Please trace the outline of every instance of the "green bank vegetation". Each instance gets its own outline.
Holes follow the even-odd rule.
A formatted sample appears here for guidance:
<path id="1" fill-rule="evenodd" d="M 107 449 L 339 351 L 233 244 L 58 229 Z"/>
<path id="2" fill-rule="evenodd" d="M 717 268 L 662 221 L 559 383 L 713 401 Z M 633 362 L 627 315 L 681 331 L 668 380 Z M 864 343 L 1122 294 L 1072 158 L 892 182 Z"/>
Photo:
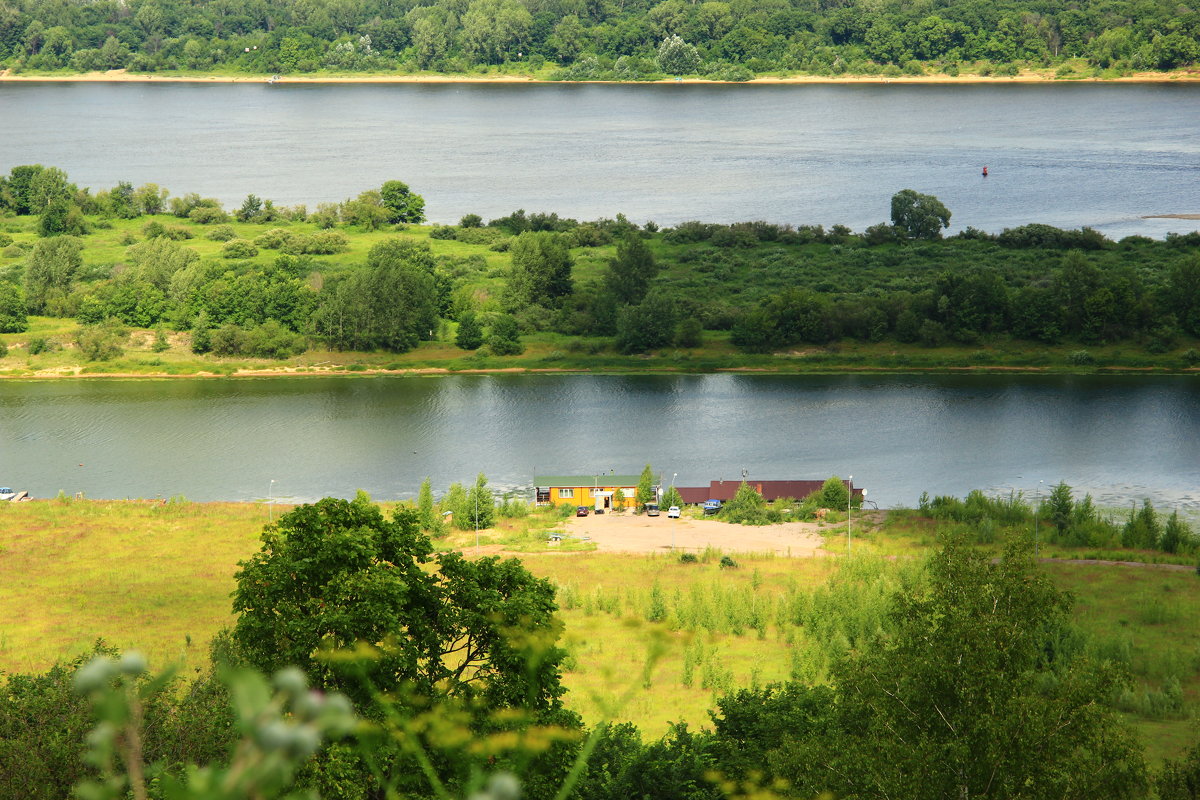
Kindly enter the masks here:
<path id="1" fill-rule="evenodd" d="M 1165 797 L 1196 766 L 1163 761 L 1193 745 L 1200 672 L 1200 589 L 1191 528 L 1148 507 L 1113 521 L 1061 486 L 1035 509 L 1022 497 L 924 498 L 919 508 L 856 521 L 854 557 L 798 560 L 737 552 L 645 556 L 552 552 L 545 533 L 560 526 L 562 512 L 493 504 L 481 542 L 525 544 L 521 563 L 458 557 L 451 544 L 473 545 L 474 517 L 425 539 L 419 529 L 442 515 L 433 497 L 395 508 L 396 529 L 364 497 L 287 511 L 258 505 L 54 500 L 0 506 L 6 586 L 0 611 L 9 620 L 0 652 L 7 674 L 0 714 L 1 763 L 25 770 L 24 750 L 40 760 L 38 773 L 4 772 L 0 791 L 28 793 L 28 774 L 45 775 L 39 796 L 54 797 L 92 772 L 77 760 L 90 719 L 85 699 L 70 692 L 71 666 L 46 667 L 65 658 L 84 664 L 93 638 L 147 651 L 153 664 L 178 663 L 186 680 L 164 694 L 138 690 L 147 732 L 142 755 L 162 770 L 152 796 L 189 761 L 217 770 L 275 763 L 254 748 L 270 748 L 268 689 L 245 689 L 249 673 L 211 672 L 205 646 L 219 631 L 214 658 L 270 671 L 298 663 L 316 688 L 345 694 L 366 727 L 326 748 L 319 739 L 340 734 L 284 697 L 286 725 L 316 725 L 321 736 L 276 728 L 293 779 L 325 796 L 359 796 L 380 780 L 404 796 L 429 796 L 427 767 L 455 795 L 499 769 L 517 772 L 529 797 L 552 797 L 587 741 L 593 749 L 571 797 L 615 797 L 665 780 L 680 798 L 725 796 L 711 773 L 741 782 L 757 772 L 770 796 L 805 797 L 832 787 L 846 796 L 878 796 L 813 766 L 838 762 L 819 742 L 844 748 L 881 787 L 923 768 L 945 780 L 987 781 L 948 771 L 967 736 L 971 761 L 1002 751 L 1004 780 L 1029 775 L 1052 796 Z M 490 694 L 433 691 L 457 671 L 456 641 L 473 641 L 483 670 L 505 663 L 506 682 L 487 679 Z M 397 623 L 416 646 L 437 646 L 451 674 L 417 673 L 394 694 L 372 695 L 414 661 L 387 638 Z M 1071 733 L 1027 744 L 1041 756 L 1027 763 L 1010 724 L 1039 725 L 1019 708 L 1072 718 Z M 924 702 L 933 722 L 898 717 L 859 680 L 891 670 L 911 710 Z M 903 763 L 867 730 L 913 724 Z M 1043 557 L 1142 560 L 1143 567 L 1031 561 L 1035 538 Z M 316 657 L 323 647 L 350 647 L 362 637 L 377 647 L 341 657 Z M 1106 768 L 1100 771 L 1065 769 L 1098 746 Z M 829 552 L 844 552 L 843 518 L 829 520 Z M 411 570 L 404 583 L 426 588 L 393 594 L 392 565 Z M 114 776 L 130 744 L 113 732 Z M 1022 719 L 980 713 L 979 703 L 994 703 Z M 243 733 L 251 738 L 229 762 L 228 750 Z M 120 706 L 121 693 L 101 704 L 102 715 Z M 272 513 L 280 525 L 255 538 Z M 938 733 L 939 713 L 956 728 Z M 941 797 L 911 787 L 903 796 Z"/>
<path id="2" fill-rule="evenodd" d="M 1133 236 L 1114 243 L 1091 229 L 1069 231 L 1033 224 L 991 235 L 972 229 L 942 239 L 951 212 L 933 197 L 904 190 L 894 196 L 889 220 L 857 234 L 844 227 L 684 222 L 669 229 L 617 217 L 586 222 L 521 211 L 487 222 L 469 213 L 456 225 L 424 225 L 424 200 L 398 180 L 339 204 L 282 208 L 252 194 L 232 213 L 197 195 L 174 197 L 156 185 L 80 190 L 58 169 L 23 165 L 0 183 L 0 375 L 69 373 L 227 374 L 259 370 L 290 371 L 448 369 L 833 371 L 940 369 L 1062 371 L 1132 370 L 1185 371 L 1200 365 L 1200 233 L 1171 234 L 1162 242 Z"/>
<path id="3" fill-rule="evenodd" d="M 218 75 L 439 73 L 460 75 L 517 74 L 552 80 L 649 80 L 685 75 L 740 82 L 758 75 L 1011 76 L 1031 70 L 1059 79 L 1110 78 L 1140 72 L 1192 67 L 1200 57 L 1198 13 L 1166 2 L 1045 2 L 950 0 L 933 9 L 896 2 L 828 5 L 781 0 L 773 3 L 720 2 L 686 3 L 680 0 L 585 5 L 513 0 L 483 0 L 406 3 L 267 0 L 234 8 L 158 0 L 122 4 L 113 0 L 63 5 L 40 0 L 9 0 L 0 10 L 0 65 L 18 73 L 74 73 L 123 69 L 146 74 Z"/>

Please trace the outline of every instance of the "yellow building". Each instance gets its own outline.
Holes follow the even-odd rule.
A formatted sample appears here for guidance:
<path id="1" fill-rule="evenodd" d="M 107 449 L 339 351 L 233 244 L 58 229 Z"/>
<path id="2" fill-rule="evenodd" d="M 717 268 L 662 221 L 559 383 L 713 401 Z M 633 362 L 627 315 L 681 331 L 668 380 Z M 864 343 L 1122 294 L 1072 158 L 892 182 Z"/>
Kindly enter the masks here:
<path id="1" fill-rule="evenodd" d="M 615 497 L 618 490 L 624 495 L 624 508 L 631 509 L 635 507 L 637 487 L 641 476 L 631 475 L 598 474 L 581 476 L 535 476 L 535 504 L 539 506 L 554 505 L 584 506 L 598 510 L 608 510 L 615 507 Z M 654 482 L 653 489 L 656 498 L 661 494 L 660 482 Z"/>

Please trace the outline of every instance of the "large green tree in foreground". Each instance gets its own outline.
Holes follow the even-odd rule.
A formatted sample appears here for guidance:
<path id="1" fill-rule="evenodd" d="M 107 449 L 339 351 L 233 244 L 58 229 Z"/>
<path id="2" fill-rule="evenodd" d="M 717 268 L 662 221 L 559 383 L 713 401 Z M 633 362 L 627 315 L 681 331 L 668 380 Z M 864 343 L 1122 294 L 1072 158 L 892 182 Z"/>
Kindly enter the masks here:
<path id="1" fill-rule="evenodd" d="M 301 667 L 319 687 L 339 689 L 364 701 L 364 692 L 355 674 L 360 668 L 377 688 L 388 691 L 403 687 L 427 697 L 443 696 L 481 703 L 489 709 L 521 706 L 537 712 L 560 708 L 559 662 L 563 653 L 555 644 L 559 631 L 552 585 L 531 575 L 518 561 L 489 558 L 467 560 L 457 553 L 434 554 L 413 510 L 401 509 L 389 520 L 364 497 L 351 502 L 329 498 L 291 511 L 263 532 L 263 550 L 241 565 L 232 607 L 239 615 L 232 638 L 252 666 L 268 672 L 290 665 Z M 374 651 L 372 659 L 355 662 L 354 669 L 322 655 L 366 644 Z"/>
<path id="2" fill-rule="evenodd" d="M 835 791 L 840 797 L 944 800 L 948 798 L 1121 798 L 1142 796 L 1147 779 L 1140 749 L 1125 726 L 1103 701 L 1127 683 L 1128 677 L 1112 663 L 1096 663 L 1077 650 L 1069 630 L 1070 598 L 1037 570 L 1026 543 L 1010 548 L 999 562 L 953 538 L 929 561 L 927 580 L 899 592 L 891 616 L 892 634 L 841 661 L 832 674 L 837 699 L 831 736 L 798 738 L 774 754 L 775 765 L 804 791 Z"/>

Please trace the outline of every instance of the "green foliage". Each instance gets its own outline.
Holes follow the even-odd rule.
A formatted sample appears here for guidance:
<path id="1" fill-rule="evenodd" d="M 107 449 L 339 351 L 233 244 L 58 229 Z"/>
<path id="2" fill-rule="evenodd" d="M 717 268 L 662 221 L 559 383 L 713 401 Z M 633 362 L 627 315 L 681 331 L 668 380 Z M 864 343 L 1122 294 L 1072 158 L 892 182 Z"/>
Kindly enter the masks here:
<path id="1" fill-rule="evenodd" d="M 701 60 L 696 47 L 686 42 L 675 33 L 663 39 L 658 47 L 657 60 L 662 71 L 669 74 L 678 75 L 693 73 L 699 69 Z"/>
<path id="2" fill-rule="evenodd" d="M 501 314 L 494 317 L 486 342 L 488 349 L 492 354 L 501 356 L 508 355 L 518 355 L 524 351 L 524 346 L 521 342 L 516 319 L 509 314 Z"/>
<path id="3" fill-rule="evenodd" d="M 258 254 L 258 250 L 252 242 L 242 239 L 233 239 L 224 243 L 221 253 L 224 258 L 231 259 L 245 259 L 252 258 Z"/>
<path id="4" fill-rule="evenodd" d="M 661 501 L 661 505 L 666 508 L 677 507 L 683 508 L 684 504 L 682 497 L 677 488 L 672 485 L 665 490 Z"/>
<path id="5" fill-rule="evenodd" d="M 517 707 L 546 711 L 559 708 L 563 691 L 559 681 L 554 595 L 551 584 L 534 578 L 516 561 L 486 558 L 469 561 L 457 553 L 433 554 L 430 542 L 421 532 L 416 513 L 400 507 L 389 520 L 370 502 L 328 499 L 290 511 L 263 532 L 263 550 L 240 566 L 233 606 L 239 616 L 232 635 L 240 653 L 257 669 L 270 670 L 289 664 L 299 666 L 319 687 L 342 690 L 360 703 L 370 699 L 362 680 L 384 692 L 406 686 L 421 697 L 445 696 L 478 701 L 490 708 Z M 370 648 L 370 658 L 348 661 L 321 655 L 360 646 Z M 531 664 L 527 656 L 536 651 L 539 659 Z"/>
<path id="6" fill-rule="evenodd" d="M 936 197 L 919 193 L 907 188 L 896 193 L 891 199 L 891 220 L 893 225 L 909 239 L 940 239 L 942 228 L 948 227 L 951 213 Z"/>
<path id="7" fill-rule="evenodd" d="M 394 237 L 375 244 L 368 253 L 366 268 L 339 280 L 327 283 L 321 292 L 315 317 L 317 331 L 334 346 L 343 349 L 369 350 L 378 348 L 394 352 L 404 352 L 416 346 L 419 341 L 430 338 L 437 327 L 438 291 L 434 273 L 434 262 L 429 245 Z"/>
<path id="8" fill-rule="evenodd" d="M 1010 548 L 998 563 L 951 537 L 929 564 L 926 582 L 899 591 L 891 617 L 896 630 L 888 642 L 865 647 L 837 664 L 832 675 L 837 697 L 833 734 L 822 740 L 796 740 L 784 748 L 779 761 L 802 797 L 827 789 L 839 794 L 941 798 L 946 796 L 1035 797 L 1138 797 L 1144 790 L 1147 772 L 1133 736 L 1114 713 L 1095 702 L 1129 681 L 1119 667 L 1094 662 L 1061 646 L 1070 615 L 1070 599 L 1036 571 L 1028 547 Z"/>
<path id="9" fill-rule="evenodd" d="M 825 480 L 819 493 L 819 502 L 822 507 L 837 510 L 849 507 L 850 493 L 846 481 L 835 475 Z"/>
<path id="10" fill-rule="evenodd" d="M 639 235 L 634 234 L 622 238 L 617 245 L 616 257 L 609 262 L 605 283 L 606 290 L 622 305 L 639 304 L 645 296 L 649 284 L 658 275 L 659 267 L 645 240 Z"/>
<path id="11" fill-rule="evenodd" d="M 764 525 L 768 523 L 767 514 L 767 504 L 761 493 L 752 485 L 743 480 L 733 498 L 722 506 L 720 513 L 722 519 L 731 523 L 751 525 Z"/>
<path id="12" fill-rule="evenodd" d="M 640 512 L 645 510 L 646 504 L 656 502 L 657 498 L 654 488 L 654 478 L 651 465 L 647 463 L 640 474 L 635 496 L 636 510 Z"/>
<path id="13" fill-rule="evenodd" d="M 28 330 L 28 324 L 25 301 L 19 285 L 5 281 L 0 281 L 0 333 L 19 333 Z"/>
<path id="14" fill-rule="evenodd" d="M 640 353 L 670 345 L 674 341 L 677 316 L 673 299 L 659 293 L 651 293 L 639 305 L 622 307 L 617 315 L 615 344 L 619 352 L 626 354 Z"/>
<path id="15" fill-rule="evenodd" d="M 455 339 L 456 346 L 465 350 L 476 350 L 482 345 L 484 340 L 482 327 L 473 311 L 468 310 L 462 313 L 459 318 L 459 323 Z"/>
<path id="16" fill-rule="evenodd" d="M 97 325 L 86 325 L 79 328 L 75 335 L 76 345 L 88 361 L 110 361 L 123 355 L 123 346 L 128 336 L 128 331 L 118 320 L 110 320 Z"/>
<path id="17" fill-rule="evenodd" d="M 527 231 L 517 236 L 510 248 L 512 263 L 504 296 L 507 309 L 512 310 L 535 304 L 551 304 L 572 292 L 571 274 L 573 263 L 565 241 L 559 235 L 546 231 L 537 232 Z"/>
<path id="18" fill-rule="evenodd" d="M 399 223 L 419 223 L 424 221 L 425 217 L 424 211 L 425 201 L 423 197 L 412 192 L 406 183 L 396 180 L 391 180 L 384 183 L 380 190 L 380 197 L 383 205 L 388 211 L 387 221 L 392 224 Z"/>
<path id="19" fill-rule="evenodd" d="M 73 280 L 83 263 L 82 255 L 83 243 L 78 237 L 64 235 L 37 241 L 28 259 L 25 274 L 25 297 L 30 311 L 34 313 L 44 313 L 55 308 L 70 288 Z"/>
<path id="20" fill-rule="evenodd" d="M 490 528 L 494 524 L 495 512 L 495 498 L 490 488 L 488 488 L 486 476 L 482 472 L 477 475 L 476 483 L 468 490 L 461 514 L 455 514 L 454 521 L 457 527 L 463 530 L 484 529 Z"/>

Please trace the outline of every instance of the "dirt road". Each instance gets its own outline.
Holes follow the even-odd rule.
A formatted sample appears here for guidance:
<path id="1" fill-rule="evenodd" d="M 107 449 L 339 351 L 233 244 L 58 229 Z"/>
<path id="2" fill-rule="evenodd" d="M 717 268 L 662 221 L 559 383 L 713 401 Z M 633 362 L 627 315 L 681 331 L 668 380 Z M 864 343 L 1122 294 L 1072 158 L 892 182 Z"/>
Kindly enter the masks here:
<path id="1" fill-rule="evenodd" d="M 676 551 L 700 552 L 709 547 L 727 552 L 772 553 L 783 556 L 808 557 L 824 555 L 821 530 L 816 523 L 793 522 L 760 527 L 736 525 L 709 519 L 670 519 L 664 514 L 658 517 L 628 514 L 609 514 L 570 518 L 566 523 L 567 536 L 588 537 L 597 544 L 597 551 L 636 553 L 669 552 L 673 545 Z"/>

